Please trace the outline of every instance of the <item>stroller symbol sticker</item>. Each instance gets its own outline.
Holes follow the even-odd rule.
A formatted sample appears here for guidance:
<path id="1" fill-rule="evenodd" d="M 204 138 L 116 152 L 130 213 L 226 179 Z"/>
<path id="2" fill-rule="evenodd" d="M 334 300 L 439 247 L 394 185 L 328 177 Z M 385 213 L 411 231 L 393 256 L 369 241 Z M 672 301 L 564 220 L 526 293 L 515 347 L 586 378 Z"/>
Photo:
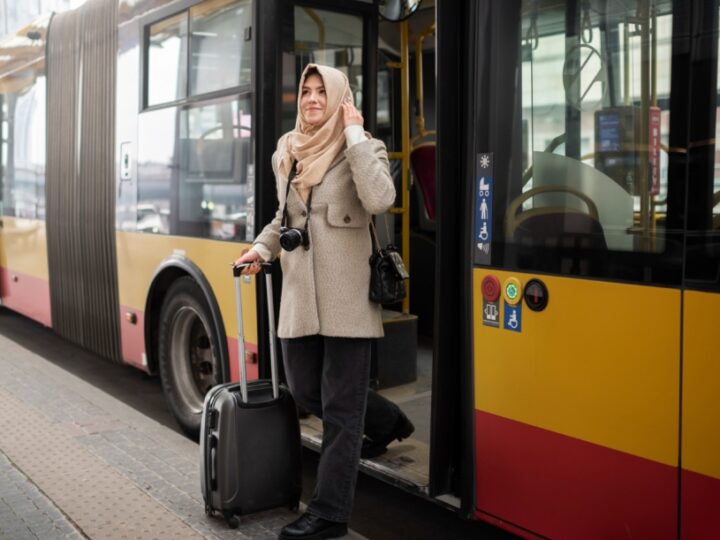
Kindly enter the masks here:
<path id="1" fill-rule="evenodd" d="M 473 244 L 475 249 L 473 258 L 476 265 L 487 265 L 491 263 L 493 235 L 493 169 L 491 153 L 482 153 L 477 156 L 475 173 L 476 173 L 474 189 L 474 202 L 473 206 L 474 216 Z"/>

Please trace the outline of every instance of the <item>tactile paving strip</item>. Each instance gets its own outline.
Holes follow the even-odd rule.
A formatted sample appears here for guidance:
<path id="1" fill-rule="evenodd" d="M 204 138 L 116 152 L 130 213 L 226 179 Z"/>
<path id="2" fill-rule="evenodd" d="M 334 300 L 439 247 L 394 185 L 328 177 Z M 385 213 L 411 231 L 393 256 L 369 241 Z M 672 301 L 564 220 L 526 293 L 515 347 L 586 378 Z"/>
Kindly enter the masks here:
<path id="1" fill-rule="evenodd" d="M 124 477 L 92 455 L 66 433 L 4 391 L 0 388 L 0 437 L 3 451 L 74 523 L 86 535 L 91 538 L 114 540 L 184 539 L 201 538 L 195 531 Z"/>

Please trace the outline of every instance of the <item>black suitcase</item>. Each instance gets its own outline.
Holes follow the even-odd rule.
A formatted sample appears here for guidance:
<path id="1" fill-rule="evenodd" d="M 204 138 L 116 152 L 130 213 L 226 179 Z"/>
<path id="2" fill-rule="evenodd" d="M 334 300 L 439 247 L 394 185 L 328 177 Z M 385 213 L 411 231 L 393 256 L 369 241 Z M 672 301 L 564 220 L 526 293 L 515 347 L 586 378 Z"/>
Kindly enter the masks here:
<path id="1" fill-rule="evenodd" d="M 206 514 L 212 516 L 216 511 L 221 513 L 230 527 L 238 527 L 238 516 L 285 505 L 292 509 L 298 508 L 301 492 L 301 453 L 300 430 L 295 402 L 286 387 L 278 384 L 274 313 L 270 265 L 263 265 L 267 283 L 272 381 L 260 380 L 247 383 L 245 363 L 245 349 L 240 289 L 241 267 L 234 267 L 238 328 L 238 347 L 241 382 L 217 385 L 205 396 L 200 435 L 201 482 Z"/>

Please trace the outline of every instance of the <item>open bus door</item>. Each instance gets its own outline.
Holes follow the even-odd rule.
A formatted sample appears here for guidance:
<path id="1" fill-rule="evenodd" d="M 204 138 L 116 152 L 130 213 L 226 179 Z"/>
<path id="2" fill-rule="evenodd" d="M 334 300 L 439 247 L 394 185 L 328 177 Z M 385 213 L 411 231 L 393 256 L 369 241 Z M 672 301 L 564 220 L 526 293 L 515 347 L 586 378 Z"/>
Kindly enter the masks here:
<path id="1" fill-rule="evenodd" d="M 614 538 L 619 537 L 676 538 L 678 533 L 680 493 L 678 462 L 691 449 L 680 442 L 689 418 L 683 400 L 695 406 L 695 467 L 717 479 L 717 451 L 704 446 L 714 428 L 700 419 L 699 408 L 709 406 L 717 423 L 717 404 L 690 398 L 717 368 L 696 373 L 692 382 L 684 379 L 682 350 L 697 362 L 707 362 L 696 339 L 717 319 L 716 294 L 700 298 L 683 291 L 685 206 L 685 188 L 688 177 L 688 120 L 692 95 L 691 19 L 701 20 L 700 3 L 663 1 L 597 2 L 517 0 L 506 2 L 481 2 L 476 8 L 474 45 L 475 85 L 468 109 L 474 111 L 470 171 L 472 182 L 472 271 L 473 319 L 475 514 L 544 537 Z M 703 186 L 704 226 L 709 225 L 707 186 Z M 698 321 L 688 335 L 688 317 Z M 717 263 L 717 252 L 703 261 Z"/>
<path id="2" fill-rule="evenodd" d="M 422 227 L 413 212 L 421 210 L 417 193 L 411 190 L 411 143 L 431 142 L 436 119 L 434 95 L 436 42 L 432 32 L 436 10 L 435 3 L 427 0 L 407 4 L 415 7 L 397 22 L 379 18 L 379 5 L 368 2 L 345 2 L 341 4 L 319 0 L 277 2 L 276 35 L 282 35 L 282 56 L 276 59 L 281 65 L 276 137 L 295 126 L 297 80 L 307 62 L 324 63 L 345 71 L 365 120 L 366 129 L 386 143 L 397 182 L 396 210 L 375 218 L 382 243 L 392 242 L 402 248 L 411 273 L 410 300 L 403 305 L 385 306 L 385 338 L 379 342 L 373 358 L 374 386 L 384 395 L 399 404 L 417 427 L 412 438 L 391 445 L 385 455 L 360 462 L 364 471 L 414 493 L 431 497 L 454 508 L 459 507 L 458 480 L 463 472 L 459 465 L 462 440 L 460 414 L 458 356 L 454 356 L 460 328 L 457 324 L 453 298 L 445 307 L 447 328 L 444 339 L 452 345 L 452 360 L 438 368 L 437 343 L 433 334 L 438 321 L 434 268 L 439 244 L 435 240 L 435 230 Z M 413 126 L 413 105 L 417 92 L 416 61 L 424 62 L 425 84 L 420 86 L 425 102 L 422 129 Z M 322 423 L 311 417 L 302 421 L 304 443 L 311 447 L 320 448 Z M 447 36 L 456 36 L 462 17 L 452 2 L 445 2 Z M 273 185 L 259 187 L 267 192 L 258 196 L 267 202 L 274 196 Z M 263 160 L 269 162 L 274 147 L 268 138 Z M 434 176 L 435 165 L 416 165 Z M 261 204 L 268 218 L 274 214 L 274 209 Z M 453 116 L 448 129 L 456 131 L 457 117 Z M 454 95 L 457 89 L 449 85 L 443 90 Z M 445 214 L 459 220 L 460 214 L 450 211 Z M 449 103 L 457 104 L 457 100 L 448 95 Z M 456 272 L 460 267 L 453 265 L 450 272 Z M 466 511 L 473 505 L 468 498 Z M 272 39 L 267 33 L 262 42 Z M 455 283 L 448 272 L 448 282 Z M 442 226 L 435 215 L 438 229 Z"/>

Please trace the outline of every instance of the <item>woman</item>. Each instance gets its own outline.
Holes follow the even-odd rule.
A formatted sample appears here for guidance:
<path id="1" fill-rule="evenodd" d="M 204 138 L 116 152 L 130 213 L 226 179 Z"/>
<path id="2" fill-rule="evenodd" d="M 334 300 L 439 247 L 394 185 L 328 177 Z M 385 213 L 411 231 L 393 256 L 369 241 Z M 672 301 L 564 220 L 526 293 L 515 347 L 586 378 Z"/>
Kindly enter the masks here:
<path id="1" fill-rule="evenodd" d="M 289 388 L 299 406 L 322 418 L 324 431 L 315 491 L 305 514 L 282 529 L 280 539 L 308 539 L 335 538 L 345 535 L 353 501 L 366 410 L 365 431 L 370 441 L 365 454 L 379 454 L 390 441 L 410 436 L 414 428 L 397 406 L 368 389 L 372 340 L 383 335 L 380 306 L 368 301 L 371 243 L 368 225 L 372 215 L 384 212 L 394 203 L 395 195 L 385 145 L 363 131 L 363 118 L 355 107 L 347 78 L 340 70 L 311 63 L 304 69 L 299 86 L 298 113 L 295 129 L 280 138 L 272 162 L 276 178 L 279 206 L 275 219 L 266 226 L 253 245 L 235 264 L 254 263 L 243 271 L 249 274 L 259 272 L 259 262 L 272 260 L 282 252 L 283 286 L 278 329 Z"/>

